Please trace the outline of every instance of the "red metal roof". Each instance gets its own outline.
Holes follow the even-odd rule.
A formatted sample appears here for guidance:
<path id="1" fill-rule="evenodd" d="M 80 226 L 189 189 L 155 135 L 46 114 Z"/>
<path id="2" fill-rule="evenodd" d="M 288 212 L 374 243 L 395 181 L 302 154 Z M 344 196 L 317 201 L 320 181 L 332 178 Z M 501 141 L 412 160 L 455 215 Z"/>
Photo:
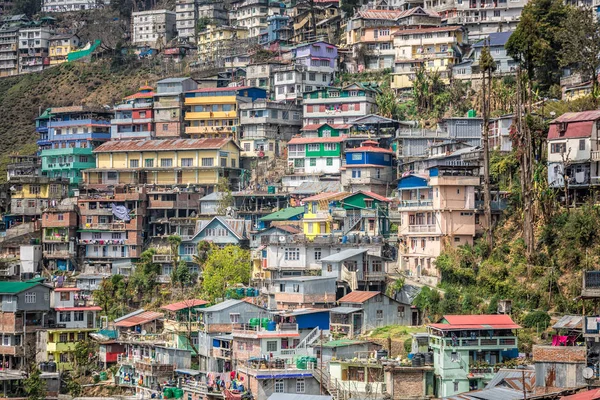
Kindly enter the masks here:
<path id="1" fill-rule="evenodd" d="M 393 34 L 395 36 L 399 36 L 408 34 L 423 33 L 446 32 L 462 30 L 462 26 L 442 26 L 440 27 L 423 28 L 413 29 L 407 29 L 398 31 Z"/>
<path id="2" fill-rule="evenodd" d="M 151 98 L 154 96 L 154 92 L 139 92 L 132 95 L 128 96 L 123 99 L 128 100 L 129 100 L 141 98 Z"/>
<path id="3" fill-rule="evenodd" d="M 55 310 L 60 312 L 67 311 L 101 311 L 102 309 L 101 307 L 97 306 L 87 306 L 85 307 L 55 307 Z"/>
<path id="4" fill-rule="evenodd" d="M 560 399 L 564 400 L 595 400 L 600 399 L 600 389 L 594 389 L 567 396 L 565 396 Z"/>
<path id="5" fill-rule="evenodd" d="M 567 123 L 566 130 L 563 134 L 560 133 L 559 128 L 559 123 L 552 123 L 549 128 L 548 136 L 548 140 L 561 139 L 578 138 L 582 138 L 591 137 L 592 132 L 594 123 L 593 119 L 588 121 L 572 122 Z"/>
<path id="6" fill-rule="evenodd" d="M 391 202 L 391 200 L 385 197 L 370 191 L 366 191 L 362 190 L 355 193 L 350 194 L 348 197 L 357 193 L 361 193 L 365 195 L 373 198 L 373 199 L 385 202 Z"/>
<path id="7" fill-rule="evenodd" d="M 394 151 L 391 150 L 378 147 L 370 146 L 361 146 L 359 147 L 346 149 L 346 152 L 351 152 L 349 153 L 356 152 L 374 152 L 378 153 L 395 154 Z"/>
<path id="8" fill-rule="evenodd" d="M 94 153 L 111 152 L 140 151 L 155 151 L 159 150 L 163 151 L 184 150 L 220 149 L 232 140 L 227 138 L 215 138 L 213 139 L 180 139 L 158 140 L 121 140 L 109 141 L 104 143 L 93 150 Z"/>
<path id="9" fill-rule="evenodd" d="M 131 327 L 147 323 L 163 317 L 163 314 L 161 313 L 150 311 L 146 311 L 141 313 L 119 321 L 115 323 L 115 326 L 120 327 Z"/>
<path id="10" fill-rule="evenodd" d="M 589 110 L 591 111 L 575 112 L 568 112 L 563 114 L 557 118 L 550 122 L 552 123 L 567 122 L 594 121 L 600 119 L 600 110 Z"/>
<path id="11" fill-rule="evenodd" d="M 382 292 L 376 291 L 354 291 L 344 296 L 337 301 L 340 303 L 363 303 L 368 300 L 376 296 Z"/>
<path id="12" fill-rule="evenodd" d="M 316 195 L 312 196 L 302 199 L 302 202 L 310 201 L 329 200 L 327 199 L 341 198 L 345 197 L 349 193 L 343 192 L 324 192 Z"/>
<path id="13" fill-rule="evenodd" d="M 349 129 L 353 126 L 349 124 L 309 124 L 300 129 L 302 130 L 300 131 L 315 131 L 317 130 L 321 127 L 325 125 L 329 126 L 334 129 Z"/>
<path id="14" fill-rule="evenodd" d="M 343 141 L 343 136 L 339 136 L 341 137 L 320 137 L 312 138 L 296 137 L 291 139 L 288 143 L 288 145 L 293 144 L 300 144 L 323 143 L 339 143 Z"/>
<path id="15" fill-rule="evenodd" d="M 291 234 L 297 234 L 302 232 L 303 231 L 299 228 L 291 225 L 272 225 L 272 227 L 282 230 Z"/>
<path id="16" fill-rule="evenodd" d="M 60 288 L 54 288 L 54 291 L 57 292 L 66 292 L 75 291 L 79 291 L 82 289 L 75 287 L 62 287 Z"/>
<path id="17" fill-rule="evenodd" d="M 430 324 L 429 326 L 437 329 L 444 330 L 467 329 L 517 329 L 521 327 L 514 322 L 509 315 L 445 315 L 443 318 L 447 323 Z"/>
<path id="18" fill-rule="evenodd" d="M 162 309 L 170 311 L 177 311 L 189 308 L 208 304 L 209 302 L 204 300 L 198 299 L 189 299 L 191 300 L 186 300 L 166 305 L 161 307 L 161 309 Z"/>

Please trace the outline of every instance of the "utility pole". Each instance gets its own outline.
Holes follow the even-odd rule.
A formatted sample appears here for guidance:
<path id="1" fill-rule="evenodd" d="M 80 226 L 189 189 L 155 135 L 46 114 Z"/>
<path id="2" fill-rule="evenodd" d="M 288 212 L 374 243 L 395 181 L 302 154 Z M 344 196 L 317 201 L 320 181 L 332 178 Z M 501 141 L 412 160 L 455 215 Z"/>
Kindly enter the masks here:
<path id="1" fill-rule="evenodd" d="M 522 379 L 523 395 L 523 399 L 526 400 L 527 400 L 527 392 L 526 387 L 525 374 L 525 370 L 523 366 L 522 371 Z"/>
<path id="2" fill-rule="evenodd" d="M 320 330 L 320 346 L 319 359 L 320 357 L 319 364 L 320 364 L 319 371 L 319 376 L 322 378 L 319 380 L 320 386 L 320 393 L 322 396 L 323 392 L 323 356 L 322 352 L 323 348 L 323 332 L 324 331 Z"/>

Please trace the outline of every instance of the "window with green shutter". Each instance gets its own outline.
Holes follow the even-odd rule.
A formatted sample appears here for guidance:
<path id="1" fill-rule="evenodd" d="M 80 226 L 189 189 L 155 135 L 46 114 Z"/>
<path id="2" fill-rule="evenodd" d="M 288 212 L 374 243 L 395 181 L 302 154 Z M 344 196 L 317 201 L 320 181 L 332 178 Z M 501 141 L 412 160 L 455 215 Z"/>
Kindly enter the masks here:
<path id="1" fill-rule="evenodd" d="M 332 166 L 333 164 L 333 158 L 327 158 L 326 161 L 326 165 L 328 166 Z"/>
<path id="2" fill-rule="evenodd" d="M 310 158 L 310 166 L 316 166 L 316 158 Z"/>

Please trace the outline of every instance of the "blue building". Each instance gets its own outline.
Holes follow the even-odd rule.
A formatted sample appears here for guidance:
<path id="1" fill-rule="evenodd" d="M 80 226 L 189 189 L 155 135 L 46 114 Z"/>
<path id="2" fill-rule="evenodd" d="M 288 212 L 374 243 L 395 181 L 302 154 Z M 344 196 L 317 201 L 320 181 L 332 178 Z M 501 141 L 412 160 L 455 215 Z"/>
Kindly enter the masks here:
<path id="1" fill-rule="evenodd" d="M 345 152 L 345 164 L 340 168 L 341 172 L 341 181 L 343 190 L 348 191 L 366 191 L 375 193 L 383 196 L 387 195 L 392 183 L 396 178 L 396 174 L 394 166 L 394 161 L 395 153 L 390 149 L 381 148 L 376 141 L 367 140 L 362 142 L 361 146 L 354 148 L 347 148 Z"/>
<path id="2" fill-rule="evenodd" d="M 71 106 L 47 109 L 36 121 L 36 129 L 40 134 L 38 142 L 39 150 L 42 161 L 42 174 L 51 178 L 61 178 L 69 180 L 70 192 L 77 188 L 82 179 L 82 170 L 96 167 L 95 156 L 92 150 L 110 138 L 110 123 L 111 113 L 106 110 L 91 109 L 85 106 Z"/>
<path id="3" fill-rule="evenodd" d="M 498 75 L 516 74 L 517 62 L 511 57 L 508 54 L 505 46 L 512 33 L 510 30 L 506 32 L 498 32 L 490 33 L 487 39 L 482 40 L 472 45 L 472 49 L 468 56 L 460 63 L 456 64 L 452 67 L 453 77 L 457 79 L 469 79 L 481 77 L 481 71 L 479 66 L 479 62 L 483 48 L 489 45 L 490 53 L 494 60 L 496 65 L 494 73 Z"/>
<path id="4" fill-rule="evenodd" d="M 290 26 L 290 17 L 286 15 L 272 15 L 267 18 L 267 28 L 260 33 L 260 44 L 270 44 L 278 41 L 281 44 L 285 44 L 291 39 L 293 32 L 292 28 Z"/>
<path id="5" fill-rule="evenodd" d="M 247 220 L 227 218 L 221 216 L 217 216 L 209 220 L 201 220 L 197 222 L 197 227 L 195 236 L 191 239 L 183 242 L 180 246 L 180 259 L 187 262 L 193 261 L 193 256 L 197 254 L 197 246 L 199 242 L 206 241 L 220 247 L 224 247 L 228 245 L 237 245 L 243 247 L 248 247 L 249 243 L 249 236 L 251 228 L 251 221 Z"/>

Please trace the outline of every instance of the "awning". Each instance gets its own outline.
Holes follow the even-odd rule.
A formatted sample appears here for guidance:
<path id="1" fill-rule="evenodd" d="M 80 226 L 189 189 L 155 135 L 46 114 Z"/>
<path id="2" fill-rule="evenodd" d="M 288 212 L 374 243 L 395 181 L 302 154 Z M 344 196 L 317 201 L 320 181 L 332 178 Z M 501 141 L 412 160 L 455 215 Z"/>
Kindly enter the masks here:
<path id="1" fill-rule="evenodd" d="M 329 310 L 331 313 L 344 314 L 349 314 L 362 311 L 362 309 L 361 308 L 347 307 L 334 307 L 336 308 L 332 308 Z"/>

